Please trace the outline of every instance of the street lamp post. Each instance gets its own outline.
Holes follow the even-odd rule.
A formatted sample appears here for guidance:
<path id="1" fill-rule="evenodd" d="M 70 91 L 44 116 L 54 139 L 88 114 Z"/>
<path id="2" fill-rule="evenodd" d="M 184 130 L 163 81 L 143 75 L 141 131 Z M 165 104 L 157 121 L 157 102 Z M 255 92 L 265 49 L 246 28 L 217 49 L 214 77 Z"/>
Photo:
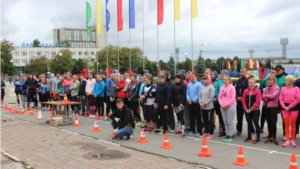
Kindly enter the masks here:
<path id="1" fill-rule="evenodd" d="M 62 53 L 59 53 L 59 56 L 62 57 Z M 60 70 L 60 72 L 61 74 L 64 74 L 62 73 L 62 70 Z M 62 67 L 62 65 L 61 66 Z M 61 68 L 61 69 L 63 69 Z M 62 62 L 61 62 L 62 63 Z"/>

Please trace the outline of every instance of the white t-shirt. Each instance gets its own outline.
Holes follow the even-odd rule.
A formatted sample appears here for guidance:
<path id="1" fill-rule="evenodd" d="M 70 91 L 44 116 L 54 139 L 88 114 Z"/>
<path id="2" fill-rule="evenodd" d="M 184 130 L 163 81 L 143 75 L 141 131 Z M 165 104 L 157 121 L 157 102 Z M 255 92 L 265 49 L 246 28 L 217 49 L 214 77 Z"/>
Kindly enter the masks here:
<path id="1" fill-rule="evenodd" d="M 147 100 L 145 104 L 145 105 L 149 105 L 147 106 L 152 105 L 153 105 L 155 100 L 155 98 L 147 98 Z M 152 86 L 147 87 L 145 84 L 144 90 L 144 94 L 146 95 L 150 89 L 151 87 Z M 156 87 L 152 88 L 152 92 L 155 92 L 155 88 Z"/>

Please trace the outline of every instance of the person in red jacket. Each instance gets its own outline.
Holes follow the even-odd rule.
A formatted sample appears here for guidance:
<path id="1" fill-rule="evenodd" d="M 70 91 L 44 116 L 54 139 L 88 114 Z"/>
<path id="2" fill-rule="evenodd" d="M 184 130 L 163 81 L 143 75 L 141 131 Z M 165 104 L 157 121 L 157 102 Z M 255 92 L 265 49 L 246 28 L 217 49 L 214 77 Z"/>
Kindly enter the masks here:
<path id="1" fill-rule="evenodd" d="M 117 98 L 119 98 L 123 99 L 125 105 L 128 107 L 128 101 L 127 96 L 128 84 L 125 79 L 124 76 L 125 75 L 120 75 L 118 84 L 117 89 L 118 93 L 117 91 Z"/>
<path id="2" fill-rule="evenodd" d="M 248 84 L 249 86 L 244 92 L 242 98 L 242 105 L 245 112 L 246 118 L 248 125 L 248 136 L 245 140 L 245 142 L 247 142 L 251 140 L 252 122 L 254 123 L 255 127 L 256 135 L 256 139 L 253 143 L 255 144 L 260 142 L 260 128 L 259 123 L 260 111 L 259 106 L 260 108 L 261 94 L 259 89 L 256 85 L 255 86 L 256 82 L 255 78 L 251 78 L 248 80 Z"/>

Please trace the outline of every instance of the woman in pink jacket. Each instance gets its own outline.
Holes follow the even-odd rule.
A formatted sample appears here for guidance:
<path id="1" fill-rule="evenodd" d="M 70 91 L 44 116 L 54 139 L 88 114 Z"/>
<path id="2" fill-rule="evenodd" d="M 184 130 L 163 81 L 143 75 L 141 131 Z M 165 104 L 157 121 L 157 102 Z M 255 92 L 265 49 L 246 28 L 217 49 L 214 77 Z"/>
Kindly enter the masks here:
<path id="1" fill-rule="evenodd" d="M 235 113 L 236 113 L 235 102 L 236 92 L 234 87 L 231 83 L 230 77 L 227 75 L 223 77 L 224 84 L 220 89 L 220 91 L 218 97 L 219 102 L 221 107 L 221 111 L 225 127 L 226 135 L 226 137 L 222 140 L 225 142 L 230 142 L 234 141 L 232 139 L 234 131 L 233 121 Z"/>
<path id="2" fill-rule="evenodd" d="M 276 140 L 277 124 L 278 115 L 277 111 L 279 96 L 280 92 L 280 88 L 279 87 L 276 83 L 276 77 L 272 75 L 269 75 L 267 79 L 268 85 L 268 87 L 266 87 L 262 96 L 262 100 L 264 101 L 264 107 L 266 119 L 268 126 L 268 134 L 269 132 L 268 140 L 264 142 L 266 143 L 273 142 L 274 144 L 279 145 L 278 141 Z M 263 126 L 260 127 L 263 128 Z"/>
<path id="3" fill-rule="evenodd" d="M 283 109 L 282 111 L 282 115 L 285 125 L 286 142 L 281 146 L 286 147 L 291 146 L 296 147 L 296 144 L 294 140 L 295 139 L 296 129 L 296 123 L 298 115 L 298 111 L 297 106 L 299 102 L 299 88 L 295 86 L 293 86 L 295 80 L 293 76 L 291 75 L 287 75 L 285 81 L 286 85 L 287 86 L 282 88 L 279 99 L 281 105 Z M 291 142 L 290 139 L 290 125 L 291 127 Z"/>

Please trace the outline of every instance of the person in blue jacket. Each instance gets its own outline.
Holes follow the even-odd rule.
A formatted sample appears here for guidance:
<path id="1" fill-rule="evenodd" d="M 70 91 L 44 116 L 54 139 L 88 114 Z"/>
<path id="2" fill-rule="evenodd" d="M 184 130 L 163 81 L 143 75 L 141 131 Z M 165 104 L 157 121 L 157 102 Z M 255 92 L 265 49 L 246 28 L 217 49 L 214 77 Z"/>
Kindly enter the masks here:
<path id="1" fill-rule="evenodd" d="M 110 99 L 110 95 L 111 85 L 114 80 L 113 81 L 114 77 L 114 75 L 113 73 L 109 79 L 108 77 L 106 84 L 105 83 L 106 87 L 106 99 L 105 97 L 106 101 L 106 112 L 107 116 L 105 118 L 106 121 L 108 115 L 110 114 L 111 104 Z"/>
<path id="2" fill-rule="evenodd" d="M 96 83 L 94 85 L 93 94 L 96 100 L 96 112 L 98 112 L 99 117 L 95 117 L 98 118 L 101 120 L 103 119 L 104 113 L 104 94 L 105 84 L 100 75 L 96 75 Z M 107 116 L 104 118 L 107 119 Z"/>
<path id="3" fill-rule="evenodd" d="M 45 104 L 43 104 L 43 102 L 47 102 L 48 100 L 48 98 L 47 91 L 48 93 L 47 89 L 48 85 L 47 87 L 47 82 L 45 78 L 43 77 L 42 76 L 41 81 L 38 91 L 42 94 L 40 95 L 41 97 L 41 103 L 42 111 L 46 111 L 47 109 L 47 105 Z"/>
<path id="4" fill-rule="evenodd" d="M 19 107 L 20 105 L 21 92 L 22 90 L 21 81 L 19 77 L 20 76 L 16 76 L 16 78 L 14 82 L 15 90 L 16 97 L 18 105 Z"/>
<path id="5" fill-rule="evenodd" d="M 21 96 L 21 100 L 23 108 L 24 109 L 26 109 L 26 106 L 25 108 L 26 104 L 26 100 L 27 92 L 27 88 L 25 84 L 26 79 L 27 81 L 27 76 L 23 76 L 23 80 L 21 80 L 21 89 L 22 87 Z"/>
<path id="6" fill-rule="evenodd" d="M 199 97 L 202 85 L 197 79 L 197 75 L 193 73 L 190 73 L 191 82 L 188 84 L 187 89 L 186 95 L 188 106 L 189 115 L 190 121 L 190 131 L 187 136 L 191 136 L 195 135 L 196 137 L 200 137 L 202 134 L 202 122 L 201 111 L 199 103 Z M 195 119 L 197 122 L 197 130 L 195 130 Z"/>

